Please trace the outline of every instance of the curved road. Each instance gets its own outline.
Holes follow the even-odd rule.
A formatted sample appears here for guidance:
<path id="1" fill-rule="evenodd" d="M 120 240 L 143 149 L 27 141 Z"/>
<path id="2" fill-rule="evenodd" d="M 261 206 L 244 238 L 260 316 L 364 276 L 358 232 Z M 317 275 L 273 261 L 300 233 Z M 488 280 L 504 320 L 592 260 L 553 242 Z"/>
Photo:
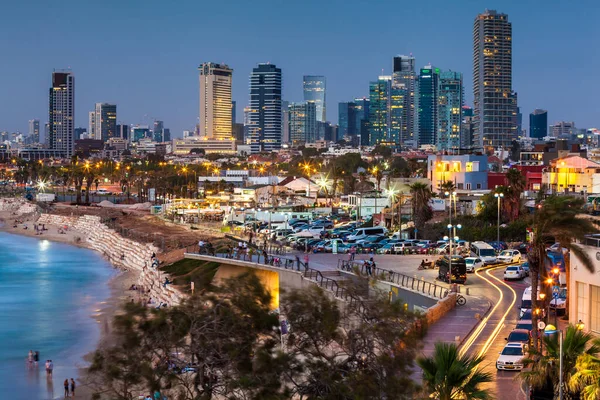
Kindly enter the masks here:
<path id="1" fill-rule="evenodd" d="M 486 358 L 482 365 L 484 370 L 491 373 L 494 377 L 494 381 L 487 386 L 493 390 L 497 399 L 527 400 L 526 391 L 517 377 L 518 371 L 497 371 L 495 365 L 496 359 L 506 343 L 505 339 L 516 324 L 519 317 L 519 308 L 523 291 L 529 284 L 529 279 L 506 282 L 502 279 L 505 265 L 478 270 L 471 280 L 470 294 L 487 298 L 492 302 L 493 306 L 480 324 L 467 339 L 461 348 L 461 354 L 467 353 L 473 355 L 482 355 Z"/>

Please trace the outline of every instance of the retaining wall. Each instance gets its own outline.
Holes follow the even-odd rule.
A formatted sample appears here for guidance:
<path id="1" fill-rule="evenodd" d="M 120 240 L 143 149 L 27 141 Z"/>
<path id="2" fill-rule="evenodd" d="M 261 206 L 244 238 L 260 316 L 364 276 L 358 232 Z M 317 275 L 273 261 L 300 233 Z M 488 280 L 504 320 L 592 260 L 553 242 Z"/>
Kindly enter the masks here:
<path id="1" fill-rule="evenodd" d="M 170 305 L 178 304 L 182 300 L 183 296 L 180 292 L 168 285 L 163 288 L 163 283 L 167 275 L 151 266 L 151 257 L 153 253 L 158 255 L 159 249 L 150 243 L 140 243 L 123 237 L 113 230 L 102 224 L 99 216 L 84 215 L 79 217 L 75 216 L 66 216 L 50 214 L 41 214 L 38 223 L 61 226 L 66 226 L 68 230 L 73 230 L 81 235 L 80 239 L 88 247 L 99 252 L 111 262 L 115 267 L 128 270 L 134 270 L 139 272 L 138 284 L 151 291 L 146 295 L 158 302 Z"/>

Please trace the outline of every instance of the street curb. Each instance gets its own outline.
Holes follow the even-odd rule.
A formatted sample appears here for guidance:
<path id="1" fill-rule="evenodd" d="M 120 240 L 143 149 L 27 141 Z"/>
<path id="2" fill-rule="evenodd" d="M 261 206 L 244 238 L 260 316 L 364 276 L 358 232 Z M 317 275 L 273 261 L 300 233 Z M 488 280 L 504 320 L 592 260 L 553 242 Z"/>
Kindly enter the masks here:
<path id="1" fill-rule="evenodd" d="M 493 305 L 491 301 L 488 299 L 486 299 L 488 303 L 488 308 L 485 313 L 481 316 L 481 318 L 478 323 L 476 323 L 466 335 L 462 338 L 457 347 L 460 349 L 460 348 L 466 340 L 473 332 L 482 322 L 485 317 L 490 311 Z"/>

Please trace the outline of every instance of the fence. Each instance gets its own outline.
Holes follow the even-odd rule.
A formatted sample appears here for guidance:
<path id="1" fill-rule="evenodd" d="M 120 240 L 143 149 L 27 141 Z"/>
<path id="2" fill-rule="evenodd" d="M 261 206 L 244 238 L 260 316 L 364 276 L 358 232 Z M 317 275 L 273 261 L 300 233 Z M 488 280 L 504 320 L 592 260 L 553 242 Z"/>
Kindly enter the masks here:
<path id="1" fill-rule="evenodd" d="M 362 303 L 361 299 L 351 294 L 349 290 L 340 285 L 336 280 L 325 276 L 318 270 L 309 267 L 297 257 L 294 259 L 267 254 L 267 259 L 259 252 L 254 252 L 252 247 L 245 251 L 236 250 L 235 254 L 223 253 L 219 253 L 210 250 L 205 247 L 201 249 L 198 244 L 186 246 L 186 254 L 197 254 L 210 257 L 217 259 L 233 259 L 252 263 L 259 264 L 262 256 L 264 266 L 266 265 L 287 270 L 294 270 L 303 273 L 304 277 L 314 282 L 322 288 L 331 292 L 335 297 L 345 301 L 352 305 L 357 306 L 360 311 L 364 307 Z"/>
<path id="2" fill-rule="evenodd" d="M 338 260 L 337 268 L 344 271 L 354 272 L 357 271 L 362 275 L 367 275 L 377 277 L 382 280 L 394 283 L 401 287 L 405 288 L 437 298 L 441 299 L 445 297 L 449 291 L 449 289 L 440 285 L 393 271 L 371 266 L 366 263 L 362 263 L 354 261 L 342 260 Z"/>

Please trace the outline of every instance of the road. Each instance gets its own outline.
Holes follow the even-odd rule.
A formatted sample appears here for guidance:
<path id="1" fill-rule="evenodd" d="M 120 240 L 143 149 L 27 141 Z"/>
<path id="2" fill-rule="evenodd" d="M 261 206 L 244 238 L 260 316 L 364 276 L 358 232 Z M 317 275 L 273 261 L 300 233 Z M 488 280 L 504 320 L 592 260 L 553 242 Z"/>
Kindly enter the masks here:
<path id="1" fill-rule="evenodd" d="M 493 375 L 495 381 L 487 386 L 493 391 L 497 399 L 523 400 L 527 399 L 525 390 L 521 388 L 521 383 L 516 378 L 519 372 L 505 371 L 496 371 L 495 364 L 498 354 L 503 348 L 506 343 L 505 339 L 516 324 L 519 316 L 518 310 L 523 291 L 530 285 L 529 278 L 519 281 L 504 282 L 503 273 L 506 265 L 479 270 L 474 274 L 469 274 L 467 284 L 462 286 L 463 294 L 467 288 L 469 292 L 468 299 L 476 298 L 489 300 L 493 306 L 480 324 L 464 342 L 461 348 L 462 353 L 485 355 L 483 369 Z M 430 261 L 433 256 L 407 255 L 374 255 L 378 267 L 388 269 L 434 282 L 437 276 L 437 270 L 417 270 L 419 263 L 427 257 Z M 310 254 L 310 264 L 315 268 L 323 270 L 335 268 L 339 259 L 348 259 L 348 255 L 320 254 Z M 356 259 L 368 259 L 371 255 L 357 255 Z"/>
<path id="2" fill-rule="evenodd" d="M 520 300 L 523 292 L 529 285 L 529 277 L 521 281 L 504 282 L 503 277 L 505 266 L 479 270 L 471 280 L 473 293 L 482 295 L 491 300 L 494 305 L 486 317 L 479 326 L 465 342 L 460 352 L 475 355 L 483 355 L 485 359 L 483 366 L 483 370 L 492 374 L 496 379 L 486 387 L 493 389 L 496 399 L 527 400 L 526 391 L 517 378 L 518 372 L 508 371 L 497 371 L 495 365 L 496 359 L 506 343 L 505 339 L 516 324 L 519 317 Z"/>

